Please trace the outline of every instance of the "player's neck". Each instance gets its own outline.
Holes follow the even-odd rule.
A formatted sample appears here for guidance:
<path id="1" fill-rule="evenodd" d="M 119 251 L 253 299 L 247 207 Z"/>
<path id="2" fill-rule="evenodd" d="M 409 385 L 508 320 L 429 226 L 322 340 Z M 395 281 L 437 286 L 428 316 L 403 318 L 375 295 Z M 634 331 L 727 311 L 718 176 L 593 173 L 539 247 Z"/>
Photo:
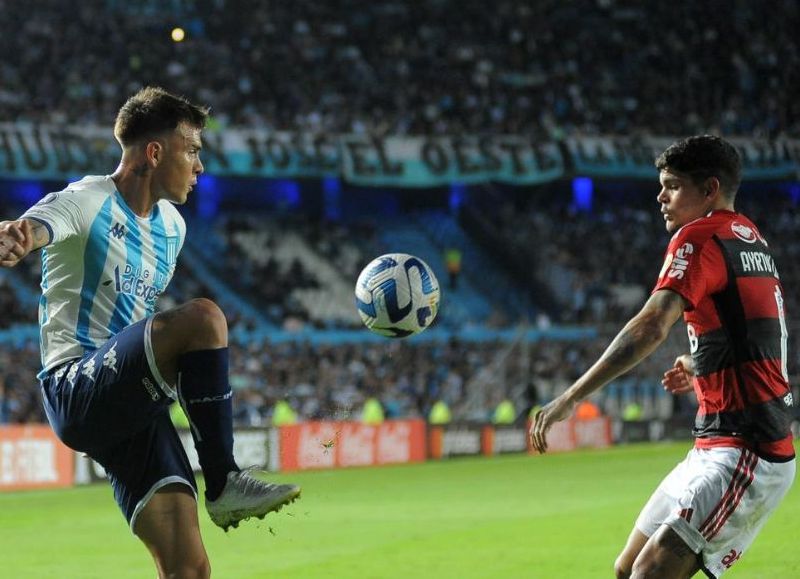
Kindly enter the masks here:
<path id="1" fill-rule="evenodd" d="M 152 191 L 149 171 L 137 171 L 136 167 L 121 163 L 117 169 L 111 176 L 115 184 L 117 189 L 127 205 L 135 214 L 141 217 L 149 217 L 153 207 L 157 201 L 157 199 Z"/>

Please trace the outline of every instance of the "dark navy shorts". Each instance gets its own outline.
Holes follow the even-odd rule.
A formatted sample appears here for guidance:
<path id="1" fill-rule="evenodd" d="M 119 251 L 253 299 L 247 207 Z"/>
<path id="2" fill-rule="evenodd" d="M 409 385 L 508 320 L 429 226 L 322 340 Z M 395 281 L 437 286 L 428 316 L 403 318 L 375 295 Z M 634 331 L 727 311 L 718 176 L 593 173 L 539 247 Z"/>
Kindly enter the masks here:
<path id="1" fill-rule="evenodd" d="M 71 360 L 51 370 L 42 381 L 44 407 L 51 426 L 62 441 L 76 451 L 85 453 L 105 468 L 114 490 L 116 500 L 133 530 L 138 515 L 156 491 L 167 484 L 180 483 L 188 485 L 197 497 L 197 487 L 189 460 L 169 416 L 169 407 L 175 392 L 162 378 L 155 364 L 150 338 L 151 317 L 126 328 L 95 351 L 87 352 L 83 358 Z"/>

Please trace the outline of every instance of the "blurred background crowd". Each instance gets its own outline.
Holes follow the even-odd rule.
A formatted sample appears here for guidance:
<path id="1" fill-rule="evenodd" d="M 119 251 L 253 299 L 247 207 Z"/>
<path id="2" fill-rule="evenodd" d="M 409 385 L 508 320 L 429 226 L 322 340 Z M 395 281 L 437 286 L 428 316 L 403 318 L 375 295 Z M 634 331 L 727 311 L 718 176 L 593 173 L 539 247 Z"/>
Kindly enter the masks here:
<path id="1" fill-rule="evenodd" d="M 120 96 L 138 90 L 143 78 L 211 105 L 218 123 L 277 129 L 402 134 L 481 132 L 559 136 L 576 133 L 623 133 L 690 134 L 709 131 L 766 136 L 799 135 L 800 105 L 794 97 L 800 89 L 800 51 L 794 37 L 800 22 L 800 7 L 794 2 L 774 1 L 769 7 L 744 0 L 660 3 L 613 0 L 537 1 L 499 0 L 488 7 L 478 0 L 432 0 L 421 3 L 355 0 L 289 2 L 232 0 L 86 0 L 76 4 L 45 0 L 26 3 L 4 0 L 0 4 L 0 53 L 15 56 L 0 63 L 0 120 L 110 123 L 120 104 Z M 187 30 L 184 42 L 168 42 L 169 30 L 180 23 Z"/>
<path id="2" fill-rule="evenodd" d="M 242 126 L 276 130 L 393 135 L 513 134 L 556 139 L 577 135 L 685 135 L 705 132 L 763 138 L 800 137 L 800 46 L 795 39 L 800 20 L 800 4 L 775 2 L 770 12 L 749 1 L 654 3 L 595 0 L 525 2 L 500 0 L 491 6 L 473 0 L 296 2 L 89 0 L 74 5 L 53 0 L 24 3 L 0 0 L 0 52 L 14 57 L 0 59 L 0 122 L 110 125 L 122 101 L 144 83 L 160 85 L 213 107 L 212 131 Z M 300 419 L 357 418 L 367 398 L 379 399 L 387 417 L 427 416 L 436 401 L 446 401 L 457 420 L 487 421 L 501 400 L 512 400 L 518 420 L 563 390 L 593 362 L 617 330 L 644 302 L 657 277 L 668 240 L 656 202 L 656 170 L 650 182 L 596 182 L 592 204 L 576 204 L 567 181 L 524 187 L 486 184 L 469 187 L 457 207 L 418 200 L 445 197 L 439 192 L 395 192 L 403 211 L 340 216 L 336 221 L 286 206 L 223 211 L 211 218 L 199 217 L 191 204 L 184 210 L 189 232 L 172 285 L 161 299 L 162 309 L 195 297 L 210 297 L 224 306 L 232 330 L 231 377 L 239 424 L 270 425 L 276 403 L 286 400 Z M 362 266 L 389 250 L 418 254 L 437 271 L 444 296 L 435 326 L 417 338 L 400 341 L 366 339 L 353 305 L 352 287 Z M 36 254 L 17 269 L 0 272 L 0 423 L 43 421 L 36 376 L 40 362 L 35 324 L 41 262 Z M 789 372 L 797 384 L 800 235 L 797 185 L 746 182 L 737 203 L 770 241 L 785 289 L 791 334 Z M 681 323 L 658 353 L 594 397 L 608 415 L 620 418 L 634 404 L 643 419 L 692 415 L 692 397 L 672 398 L 661 389 L 660 376 L 687 347 Z M 0 217 L 15 218 L 26 208 L 19 197 L 0 197 Z M 169 31 L 181 23 L 186 40 L 170 42 Z M 235 187 L 255 189 L 258 185 L 244 180 Z"/>

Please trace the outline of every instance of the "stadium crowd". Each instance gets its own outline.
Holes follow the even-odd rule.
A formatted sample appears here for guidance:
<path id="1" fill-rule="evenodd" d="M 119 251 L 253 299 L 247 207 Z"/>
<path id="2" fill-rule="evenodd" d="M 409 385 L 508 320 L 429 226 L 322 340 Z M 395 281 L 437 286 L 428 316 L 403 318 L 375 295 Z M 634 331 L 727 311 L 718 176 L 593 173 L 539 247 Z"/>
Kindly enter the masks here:
<path id="1" fill-rule="evenodd" d="M 800 4 L 785 2 L 769 6 L 737 0 L 732 8 L 716 3 L 631 3 L 614 0 L 540 1 L 497 0 L 489 11 L 477 1 L 437 0 L 415 4 L 395 0 L 285 3 L 235 0 L 130 0 L 87 0 L 74 5 L 56 0 L 35 0 L 35 11 L 28 3 L 0 0 L 0 52 L 15 55 L 0 61 L 0 122 L 42 122 L 110 125 L 123 98 L 144 84 L 159 84 L 213 107 L 211 130 L 230 125 L 268 129 L 389 134 L 516 133 L 545 138 L 598 134 L 689 134 L 701 132 L 755 136 L 800 136 L 800 53 L 794 34 L 800 23 Z M 477 202 L 462 209 L 473 221 L 461 223 L 473 238 L 478 227 L 493 259 L 513 254 L 524 288 L 548 288 L 559 311 L 552 321 L 601 326 L 601 337 L 587 342 L 536 341 L 527 351 L 517 343 L 507 365 L 506 392 L 492 392 L 482 372 L 510 344 L 461 342 L 314 345 L 307 342 L 252 342 L 232 344 L 231 377 L 237 400 L 237 420 L 245 424 L 268 424 L 275 401 L 288 398 L 302 419 L 353 415 L 368 396 L 380 398 L 388 416 L 425 415 L 434 400 L 443 399 L 464 415 L 475 389 L 486 392 L 479 406 L 486 414 L 500 395 L 514 395 L 521 414 L 535 399 L 549 401 L 597 356 L 607 336 L 638 308 L 654 283 L 667 239 L 650 194 L 626 198 L 624 204 L 599 198 L 593 211 L 577 209 L 565 196 L 550 195 L 545 185 L 486 207 Z M 354 279 L 366 255 L 378 255 L 383 249 L 371 225 L 272 219 L 269 232 L 248 218 L 234 217 L 216 225 L 225 260 L 204 259 L 200 245 L 196 249 L 213 279 L 223 279 L 239 298 L 256 306 L 273 326 L 321 325 L 288 289 L 319 289 L 320 281 L 300 258 L 275 259 L 276 240 L 290 230 L 347 279 Z M 750 196 L 738 203 L 771 241 L 784 286 L 793 333 L 800 312 L 800 225 L 796 202 L 776 195 L 770 202 Z M 39 367 L 38 346 L 30 341 L 8 341 L 0 345 L 0 423 L 43 419 L 34 377 Z M 34 256 L 0 278 L 0 330 L 36 322 L 35 302 L 24 297 L 36 292 L 41 261 Z M 224 300 L 206 278 L 181 262 L 163 307 L 201 296 Z M 662 371 L 686 345 L 677 338 L 660 356 L 646 361 L 630 377 L 644 397 L 654 397 Z M 252 329 L 253 320 L 227 308 L 230 327 Z M 798 376 L 798 345 L 791 341 L 790 375 Z M 169 39 L 174 26 L 186 29 L 183 43 Z M 0 206 L 3 216 L 19 214 Z"/>
<path id="2" fill-rule="evenodd" d="M 445 341 L 417 343 L 410 341 L 383 341 L 376 343 L 314 344 L 306 341 L 233 343 L 231 347 L 231 383 L 234 393 L 235 421 L 241 425 L 269 425 L 276 402 L 287 400 L 300 419 L 359 419 L 361 409 L 368 398 L 376 398 L 381 404 L 387 418 L 427 416 L 436 401 L 443 400 L 458 420 L 488 421 L 495 406 L 506 397 L 514 402 L 519 419 L 524 421 L 532 405 L 548 400 L 565 389 L 601 351 L 608 337 L 604 336 L 579 342 L 551 340 L 512 344 L 498 341 L 472 342 L 455 338 Z M 0 349 L 0 423 L 41 422 L 44 418 L 36 376 L 40 364 L 38 342 L 29 341 Z M 611 415 L 619 415 L 627 398 L 633 397 L 653 412 L 660 393 L 660 375 L 682 349 L 675 339 L 668 348 L 620 382 L 620 387 L 595 398 Z M 511 354 L 499 367 L 495 361 L 510 347 Z M 691 407 L 691 401 L 675 401 L 676 408 Z"/>
<path id="3" fill-rule="evenodd" d="M 556 296 L 563 296 L 561 322 L 595 326 L 601 330 L 598 339 L 580 342 L 539 341 L 525 349 L 517 343 L 496 385 L 486 380 L 485 371 L 509 343 L 453 341 L 417 344 L 413 341 L 324 345 L 300 341 L 272 343 L 268 340 L 232 343 L 231 378 L 236 397 L 237 421 L 243 424 L 268 424 L 276 401 L 289 400 L 301 419 L 355 417 L 367 397 L 379 398 L 388 416 L 425 416 L 435 401 L 443 398 L 459 418 L 486 418 L 500 396 L 512 396 L 521 414 L 531 404 L 529 383 L 539 401 L 552 399 L 595 359 L 610 336 L 642 303 L 655 280 L 667 238 L 655 210 L 629 200 L 625 204 L 599 200 L 593 212 L 580 211 L 546 192 L 530 195 L 522 205 L 508 201 L 480 225 L 505 233 L 500 250 L 522 256 L 527 263 L 549 264 L 538 269 Z M 326 224 L 299 217 L 278 222 L 265 217 L 256 228 L 246 217 L 227 217 L 216 226 L 225 256 L 215 273 L 284 328 L 288 318 L 308 319 L 308 314 L 286 299 L 287 291 L 309 276 L 297 260 L 286 270 L 271 259 L 269 242 L 290 229 L 300 233 L 307 244 L 327 259 L 333 255 L 351 280 L 364 256 L 377 253 L 375 231 L 367 225 Z M 43 420 L 35 378 L 40 360 L 36 343 L 0 347 L 0 366 L 5 370 L 0 396 L 0 422 Z M 797 269 L 790 266 L 800 260 L 800 223 L 788 200 L 765 204 L 744 195 L 740 203 L 771 241 L 786 288 L 800 285 Z M 597 398 L 610 414 L 620 413 L 626 398 L 647 401 L 645 408 L 655 412 L 661 374 L 686 347 L 682 329 L 677 327 L 669 345 Z M 194 297 L 220 298 L 181 261 L 162 308 Z M 0 284 L 4 328 L 17 322 L 35 323 L 35 304 L 19 302 L 8 281 Z M 30 262 L 6 275 L 18 275 L 33 292 L 39 263 L 33 255 Z M 242 249 L 270 222 L 275 230 L 265 237 L 266 246 L 250 254 Z M 800 352 L 794 340 L 789 358 L 790 375 L 797 376 Z M 229 326 L 252 328 L 252 322 L 230 312 Z M 787 291 L 789 313 L 800 311 L 796 292 Z M 692 407 L 684 401 L 677 401 L 676 412 Z M 473 395 L 477 390 L 483 393 L 475 411 Z M 204 246 L 215 247 L 203 233 Z M 796 315 L 789 322 L 796 329 Z"/>
<path id="4" fill-rule="evenodd" d="M 620 323 L 637 311 L 655 284 L 669 238 L 652 194 L 645 189 L 622 197 L 598 196 L 592 211 L 580 210 L 567 195 L 555 195 L 546 190 L 534 190 L 514 201 L 492 199 L 468 209 L 467 221 L 471 226 L 489 230 L 490 252 L 504 252 L 518 257 L 517 270 L 525 274 L 531 271 L 529 264 L 535 263 L 538 280 L 548 287 L 559 303 L 559 322 L 585 324 Z M 791 321 L 800 319 L 800 295 L 794 288 L 800 287 L 800 269 L 794 266 L 800 261 L 800 215 L 797 210 L 797 202 L 776 187 L 760 183 L 740 192 L 736 208 L 752 219 L 769 242 L 786 292 L 786 310 Z"/>
<path id="5" fill-rule="evenodd" d="M 800 23 L 800 7 L 794 2 L 773 3 L 768 9 L 751 2 L 630 3 L 614 0 L 538 1 L 497 0 L 488 11 L 483 1 L 441 0 L 413 4 L 396 0 L 361 0 L 251 3 L 240 0 L 178 0 L 168 3 L 149 1 L 86 0 L 75 5 L 54 0 L 36 0 L 33 4 L 2 0 L 0 4 L 0 52 L 11 56 L 0 63 L 0 121 L 39 121 L 110 124 L 124 96 L 144 84 L 160 84 L 212 106 L 216 123 L 285 130 L 414 134 L 469 132 L 517 133 L 556 137 L 572 134 L 621 133 L 689 134 L 710 131 L 761 136 L 800 135 L 800 105 L 794 97 L 800 89 L 800 55 L 794 34 Z M 180 24 L 187 31 L 184 42 L 172 42 L 169 31 Z"/>

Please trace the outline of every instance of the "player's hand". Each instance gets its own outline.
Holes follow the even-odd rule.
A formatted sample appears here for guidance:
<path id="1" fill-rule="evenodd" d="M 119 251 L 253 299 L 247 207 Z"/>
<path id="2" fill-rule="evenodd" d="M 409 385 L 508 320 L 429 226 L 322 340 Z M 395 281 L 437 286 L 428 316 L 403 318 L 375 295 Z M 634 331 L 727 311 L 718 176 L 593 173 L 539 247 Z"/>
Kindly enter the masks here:
<path id="1" fill-rule="evenodd" d="M 32 251 L 34 243 L 32 232 L 30 224 L 27 220 L 19 220 L 15 221 L 10 221 L 0 222 L 0 266 L 5 267 L 13 267 L 22 259 Z"/>
<path id="2" fill-rule="evenodd" d="M 673 367 L 665 372 L 661 382 L 665 390 L 673 394 L 681 394 L 693 391 L 692 379 L 694 375 L 694 367 L 692 359 L 689 355 L 683 354 L 676 359 Z"/>
<path id="3" fill-rule="evenodd" d="M 569 417 L 574 409 L 575 403 L 567 400 L 562 397 L 559 397 L 554 400 L 535 413 L 529 433 L 533 449 L 540 453 L 545 453 L 547 449 L 547 433 L 554 423 L 561 421 Z"/>

